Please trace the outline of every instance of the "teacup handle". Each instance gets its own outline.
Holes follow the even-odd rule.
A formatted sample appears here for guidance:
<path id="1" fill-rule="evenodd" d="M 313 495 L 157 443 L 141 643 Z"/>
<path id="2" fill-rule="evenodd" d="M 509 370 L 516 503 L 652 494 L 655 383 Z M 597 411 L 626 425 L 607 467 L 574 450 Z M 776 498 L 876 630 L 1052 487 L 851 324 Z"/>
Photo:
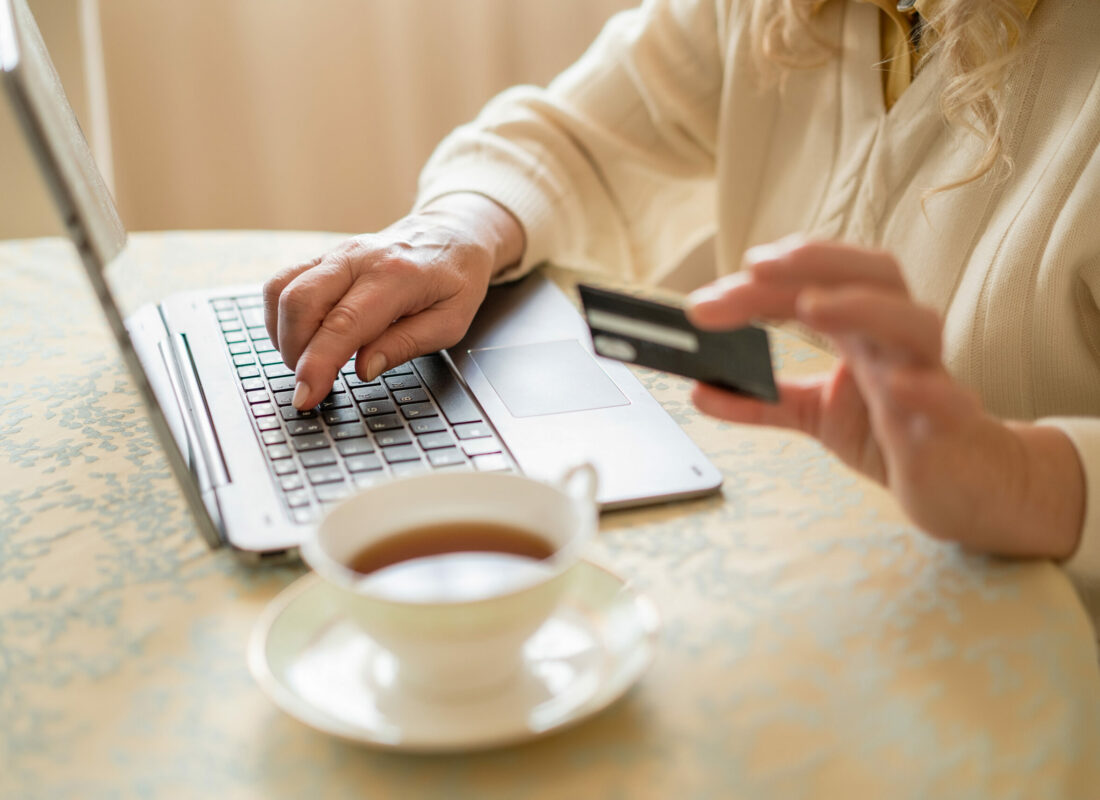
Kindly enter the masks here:
<path id="1" fill-rule="evenodd" d="M 589 462 L 582 462 L 567 469 L 557 481 L 557 485 L 560 489 L 573 498 L 593 505 L 596 499 L 598 483 L 598 474 L 596 468 Z"/>

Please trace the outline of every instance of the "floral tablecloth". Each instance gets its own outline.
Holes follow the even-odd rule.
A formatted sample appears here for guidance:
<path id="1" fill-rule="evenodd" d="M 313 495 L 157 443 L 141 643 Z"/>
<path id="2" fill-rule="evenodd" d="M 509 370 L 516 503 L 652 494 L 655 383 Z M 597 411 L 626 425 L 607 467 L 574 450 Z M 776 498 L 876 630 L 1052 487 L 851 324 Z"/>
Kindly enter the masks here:
<path id="1" fill-rule="evenodd" d="M 644 370 L 638 376 L 726 475 L 723 492 L 705 499 L 605 515 L 592 557 L 630 580 L 651 598 L 664 618 L 655 665 L 625 699 L 581 726 L 528 744 L 480 754 L 432 757 L 379 753 L 318 734 L 276 709 L 249 678 L 244 655 L 249 629 L 268 600 L 302 574 L 302 567 L 254 568 L 205 547 L 187 515 L 70 244 L 49 239 L 0 244 L 0 797 L 441 798 L 1071 798 L 1100 798 L 1100 675 L 1093 632 L 1066 576 L 1048 562 L 1012 563 L 968 555 L 915 531 L 884 491 L 851 474 L 811 440 L 787 432 L 748 429 L 700 417 L 687 401 L 688 382 Z M 178 289 L 261 280 L 277 268 L 323 250 L 339 239 L 329 234 L 213 232 L 136 235 L 125 292 L 153 297 Z M 829 357 L 781 332 L 773 341 L 780 369 L 788 376 L 823 369 Z"/>

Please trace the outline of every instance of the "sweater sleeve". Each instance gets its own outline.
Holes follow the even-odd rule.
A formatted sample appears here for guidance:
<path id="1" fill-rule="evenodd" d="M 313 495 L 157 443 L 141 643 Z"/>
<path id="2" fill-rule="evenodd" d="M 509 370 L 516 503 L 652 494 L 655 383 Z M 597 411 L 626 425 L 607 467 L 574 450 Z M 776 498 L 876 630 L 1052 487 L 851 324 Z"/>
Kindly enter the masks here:
<path id="1" fill-rule="evenodd" d="M 1094 620 L 1100 620 L 1100 418 L 1080 417 L 1052 417 L 1038 420 L 1037 424 L 1048 425 L 1062 430 L 1073 443 L 1084 469 L 1086 494 L 1084 519 L 1079 543 L 1076 552 L 1062 564 L 1072 578 L 1085 604 Z"/>
<path id="2" fill-rule="evenodd" d="M 473 122 L 457 129 L 440 144 L 421 174 L 416 208 L 450 192 L 471 191 L 486 195 L 511 211 L 525 229 L 526 247 L 522 262 L 501 279 L 512 279 L 548 258 L 566 266 L 608 272 L 637 281 L 654 281 L 714 229 L 714 169 L 722 74 L 721 40 L 728 0 L 649 0 L 639 8 L 615 16 L 582 58 L 544 89 L 518 86 L 493 99 Z"/>

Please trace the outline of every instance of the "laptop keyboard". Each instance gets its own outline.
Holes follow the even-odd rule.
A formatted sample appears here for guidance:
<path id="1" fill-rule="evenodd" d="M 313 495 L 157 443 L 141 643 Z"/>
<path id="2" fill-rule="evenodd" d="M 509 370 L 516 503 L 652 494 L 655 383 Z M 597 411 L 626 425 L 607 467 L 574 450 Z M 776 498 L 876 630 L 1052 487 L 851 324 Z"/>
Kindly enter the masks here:
<path id="1" fill-rule="evenodd" d="M 315 520 L 324 509 L 353 491 L 391 478 L 432 470 L 512 471 L 516 467 L 490 425 L 439 354 L 431 354 L 390 369 L 373 381 L 364 381 L 356 375 L 353 361 L 344 366 L 328 396 L 314 409 L 300 412 L 291 405 L 295 379 L 266 333 L 260 295 L 211 300 L 267 462 L 290 517 L 301 524 Z"/>

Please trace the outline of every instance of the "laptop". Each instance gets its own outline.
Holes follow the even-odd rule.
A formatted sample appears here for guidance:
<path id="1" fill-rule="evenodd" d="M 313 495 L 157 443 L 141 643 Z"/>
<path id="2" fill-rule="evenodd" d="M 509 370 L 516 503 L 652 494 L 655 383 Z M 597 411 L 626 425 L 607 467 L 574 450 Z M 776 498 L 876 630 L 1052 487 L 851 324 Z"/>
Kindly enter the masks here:
<path id="1" fill-rule="evenodd" d="M 289 403 L 295 379 L 266 335 L 259 287 L 231 287 L 177 294 L 125 314 L 114 266 L 123 258 L 127 235 L 63 90 L 25 0 L 0 0 L 0 69 L 7 94 L 80 257 L 169 462 L 203 536 L 212 547 L 227 546 L 253 561 L 293 558 L 305 533 L 330 506 L 360 487 L 430 470 L 510 470 L 551 481 L 580 460 L 592 462 L 599 474 L 598 504 L 608 509 L 700 496 L 718 490 L 722 476 L 623 364 L 594 355 L 586 324 L 567 297 L 541 273 L 491 290 L 466 337 L 452 348 L 416 358 L 367 383 L 356 375 L 353 362 L 343 368 L 327 398 L 315 409 L 300 413 Z"/>

